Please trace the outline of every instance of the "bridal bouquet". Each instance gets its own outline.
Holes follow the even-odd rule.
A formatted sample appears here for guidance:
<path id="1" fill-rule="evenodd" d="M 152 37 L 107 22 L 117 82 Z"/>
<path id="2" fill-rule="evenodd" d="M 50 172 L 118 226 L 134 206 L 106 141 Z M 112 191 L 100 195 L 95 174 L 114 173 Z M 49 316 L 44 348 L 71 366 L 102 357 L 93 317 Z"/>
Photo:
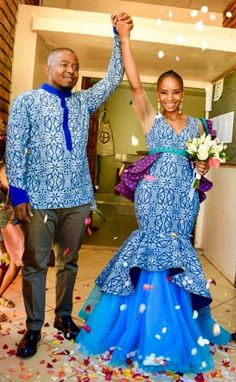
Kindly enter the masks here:
<path id="1" fill-rule="evenodd" d="M 192 160 L 194 161 L 196 160 L 207 161 L 210 168 L 215 168 L 220 166 L 220 163 L 225 162 L 227 158 L 226 151 L 227 146 L 217 138 L 212 139 L 211 135 L 206 135 L 205 133 L 198 137 L 192 140 L 188 140 L 186 144 L 186 150 L 189 154 Z M 197 189 L 199 187 L 201 176 L 195 169 L 194 173 L 193 189 Z"/>

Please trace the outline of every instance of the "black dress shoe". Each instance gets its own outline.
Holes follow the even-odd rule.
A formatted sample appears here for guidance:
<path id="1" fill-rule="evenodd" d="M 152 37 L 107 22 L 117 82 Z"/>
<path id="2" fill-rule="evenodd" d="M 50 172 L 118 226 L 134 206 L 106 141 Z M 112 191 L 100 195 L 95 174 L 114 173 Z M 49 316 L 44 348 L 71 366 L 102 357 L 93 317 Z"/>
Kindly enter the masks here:
<path id="1" fill-rule="evenodd" d="M 19 357 L 23 358 L 27 358 L 33 356 L 37 351 L 37 345 L 41 338 L 41 331 L 39 330 L 27 330 L 17 347 L 17 350 L 16 355 Z"/>
<path id="2" fill-rule="evenodd" d="M 73 339 L 74 340 L 78 334 L 80 330 L 80 329 L 73 321 L 71 317 L 72 316 L 61 316 L 63 317 L 56 316 L 55 319 L 54 324 L 54 328 L 58 329 L 58 330 L 63 332 L 65 338 L 69 340 Z"/>

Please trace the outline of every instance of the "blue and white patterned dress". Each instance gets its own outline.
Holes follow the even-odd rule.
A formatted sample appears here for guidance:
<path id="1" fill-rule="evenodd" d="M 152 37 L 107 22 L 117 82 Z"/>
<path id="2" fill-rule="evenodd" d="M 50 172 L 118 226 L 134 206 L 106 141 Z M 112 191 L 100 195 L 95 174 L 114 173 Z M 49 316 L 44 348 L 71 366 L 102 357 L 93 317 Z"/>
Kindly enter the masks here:
<path id="1" fill-rule="evenodd" d="M 177 135 L 163 116 L 157 116 L 153 126 L 146 136 L 147 144 L 149 151 L 163 146 L 167 152 L 162 152 L 149 170 L 149 174 L 140 181 L 135 193 L 135 209 L 139 227 L 124 243 L 97 279 L 95 288 L 79 315 L 87 320 L 87 324 L 91 329 L 90 333 L 81 332 L 77 339 L 83 352 L 97 354 L 112 349 L 112 364 L 124 364 L 131 359 L 143 368 L 152 371 L 169 370 L 187 372 L 196 372 L 209 370 L 214 366 L 209 349 L 209 343 L 227 343 L 231 337 L 223 328 L 215 336 L 213 328 L 215 323 L 210 314 L 209 305 L 211 298 L 197 255 L 190 240 L 199 207 L 199 196 L 197 190 L 191 200 L 189 194 L 192 183 L 193 169 L 187 156 L 175 154 L 185 148 L 186 141 L 199 135 L 199 124 L 196 118 L 188 117 L 185 128 Z"/>

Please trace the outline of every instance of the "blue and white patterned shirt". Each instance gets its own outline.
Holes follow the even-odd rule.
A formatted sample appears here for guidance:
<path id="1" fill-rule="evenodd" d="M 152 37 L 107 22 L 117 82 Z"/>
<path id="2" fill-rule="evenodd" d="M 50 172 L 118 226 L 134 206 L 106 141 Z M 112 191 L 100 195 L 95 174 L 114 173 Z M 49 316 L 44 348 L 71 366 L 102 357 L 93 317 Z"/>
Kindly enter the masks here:
<path id="1" fill-rule="evenodd" d="M 64 93 L 46 84 L 39 89 L 23 93 L 14 100 L 10 114 L 7 132 L 6 162 L 7 174 L 9 181 L 12 202 L 14 206 L 21 203 L 30 202 L 33 208 L 44 209 L 67 208 L 91 203 L 94 197 L 86 150 L 88 137 L 90 115 L 107 99 L 120 83 L 123 77 L 123 65 L 119 40 L 119 36 L 115 34 L 115 42 L 109 67 L 106 76 L 91 88 L 74 93 L 68 92 Z"/>

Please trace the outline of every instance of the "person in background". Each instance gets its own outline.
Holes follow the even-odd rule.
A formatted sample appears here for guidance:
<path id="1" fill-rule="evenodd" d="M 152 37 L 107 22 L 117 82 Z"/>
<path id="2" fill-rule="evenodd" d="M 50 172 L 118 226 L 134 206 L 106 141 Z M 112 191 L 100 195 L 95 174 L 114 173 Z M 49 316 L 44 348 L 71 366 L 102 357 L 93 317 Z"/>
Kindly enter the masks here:
<path id="1" fill-rule="evenodd" d="M 25 248 L 23 256 L 23 295 L 27 317 L 26 324 L 27 330 L 17 347 L 17 356 L 24 358 L 30 357 L 36 353 L 45 316 L 45 286 L 48 261 L 53 243 L 56 257 L 56 302 L 54 327 L 63 333 L 68 340 L 74 339 L 80 330 L 71 318 L 73 290 L 77 273 L 78 252 L 85 230 L 85 218 L 90 214 L 90 207 L 94 199 L 86 151 L 90 116 L 112 93 L 120 83 L 123 77 L 123 65 L 118 32 L 114 29 L 114 46 L 107 74 L 103 79 L 87 90 L 72 93 L 73 88 L 77 82 L 79 73 L 79 62 L 76 53 L 68 48 L 56 48 L 49 53 L 46 68 L 48 76 L 48 83 L 44 83 L 39 89 L 26 92 L 17 97 L 12 104 L 7 131 L 6 162 L 12 202 L 16 218 L 21 221 L 25 237 Z M 121 13 L 120 17 L 132 30 L 132 19 L 125 13 Z"/>
<path id="2" fill-rule="evenodd" d="M 80 352 L 87 356 L 94 354 L 102 354 L 102 358 L 109 359 L 111 365 L 131 365 L 149 372 L 163 372 L 168 370 L 179 373 L 196 373 L 214 369 L 214 364 L 209 344 L 227 344 L 232 338 L 230 334 L 212 319 L 209 306 L 212 300 L 197 254 L 191 243 L 190 238 L 199 209 L 199 192 L 195 189 L 193 197 L 189 197 L 193 179 L 193 168 L 185 149 L 187 140 L 203 134 L 203 127 L 198 119 L 188 115 L 182 111 L 182 100 L 184 95 L 183 81 L 180 75 L 172 70 L 163 73 L 157 80 L 157 92 L 158 102 L 163 110 L 157 114 L 142 86 L 130 44 L 130 31 L 127 25 L 118 18 L 116 26 L 120 36 L 121 46 L 126 74 L 129 82 L 133 106 L 144 132 L 149 153 L 159 153 L 137 186 L 135 193 L 135 209 L 139 228 L 130 235 L 98 277 L 94 288 L 79 315 L 86 320 L 86 330 L 80 332 L 76 340 Z M 198 174 L 205 175 L 208 170 L 208 164 L 198 160 L 195 164 Z"/>
<path id="3" fill-rule="evenodd" d="M 24 249 L 24 236 L 20 226 L 14 219 L 14 213 L 12 213 L 10 218 L 8 222 L 4 222 L 4 226 L 0 228 L 1 235 L 0 248 L 1 253 L 0 258 L 0 305 L 6 308 L 13 308 L 16 306 L 12 300 L 7 299 L 4 295 L 7 290 L 11 285 L 15 279 L 19 272 L 22 266 L 22 257 Z M 5 164 L 3 159 L 1 164 L 0 171 L 0 194 L 1 202 L 4 207 L 0 207 L 4 210 L 9 187 L 5 171 Z M 7 320 L 6 314 L 0 311 L 0 322 L 3 322 Z M 10 208 L 10 201 L 8 201 L 7 207 Z"/>

